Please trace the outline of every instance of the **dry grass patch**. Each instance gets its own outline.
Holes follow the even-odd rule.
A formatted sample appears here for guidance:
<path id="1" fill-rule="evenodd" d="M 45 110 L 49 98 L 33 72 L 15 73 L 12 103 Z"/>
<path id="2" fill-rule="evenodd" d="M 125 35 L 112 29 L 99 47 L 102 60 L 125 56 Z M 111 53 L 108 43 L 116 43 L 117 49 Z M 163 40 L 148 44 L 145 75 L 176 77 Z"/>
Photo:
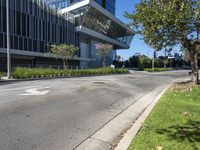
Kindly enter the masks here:
<path id="1" fill-rule="evenodd" d="M 198 87 L 200 85 L 194 85 L 192 82 L 188 81 L 186 82 L 174 83 L 170 89 L 172 90 L 170 91 L 184 92 L 189 91 L 193 91 L 191 90 L 195 87 Z"/>

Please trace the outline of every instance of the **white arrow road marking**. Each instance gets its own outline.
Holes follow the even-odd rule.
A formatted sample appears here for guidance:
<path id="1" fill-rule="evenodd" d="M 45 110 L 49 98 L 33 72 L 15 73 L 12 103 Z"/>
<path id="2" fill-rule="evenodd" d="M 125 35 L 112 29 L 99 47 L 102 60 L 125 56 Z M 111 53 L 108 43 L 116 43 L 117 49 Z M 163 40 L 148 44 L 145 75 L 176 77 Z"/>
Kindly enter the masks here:
<path id="1" fill-rule="evenodd" d="M 17 88 L 7 89 L 0 90 L 0 92 L 2 92 L 15 91 L 25 89 L 26 89 L 30 88 L 28 89 L 33 88 L 41 87 L 41 85 L 39 86 L 30 86 Z"/>
<path id="2" fill-rule="evenodd" d="M 47 89 L 50 87 L 42 87 L 40 88 L 34 88 L 25 90 L 26 93 L 22 94 L 18 94 L 24 96 L 40 96 L 45 95 L 50 92 L 48 91 L 50 90 L 42 91 L 38 91 L 43 89 Z"/>

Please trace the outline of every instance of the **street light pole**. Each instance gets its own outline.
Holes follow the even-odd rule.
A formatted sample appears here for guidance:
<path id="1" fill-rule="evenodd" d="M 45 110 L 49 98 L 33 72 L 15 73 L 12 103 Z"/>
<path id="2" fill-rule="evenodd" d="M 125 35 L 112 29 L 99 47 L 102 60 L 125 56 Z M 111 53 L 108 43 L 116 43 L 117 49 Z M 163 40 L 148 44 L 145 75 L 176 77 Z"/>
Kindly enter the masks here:
<path id="1" fill-rule="evenodd" d="M 152 70 L 154 73 L 155 68 L 154 70 L 155 66 L 155 51 L 153 52 L 152 65 Z"/>
<path id="2" fill-rule="evenodd" d="M 6 15 L 7 29 L 7 79 L 10 79 L 11 78 L 10 73 L 11 75 L 11 65 L 10 50 L 10 32 L 9 23 L 10 25 L 9 16 L 9 0 L 6 0 Z"/>

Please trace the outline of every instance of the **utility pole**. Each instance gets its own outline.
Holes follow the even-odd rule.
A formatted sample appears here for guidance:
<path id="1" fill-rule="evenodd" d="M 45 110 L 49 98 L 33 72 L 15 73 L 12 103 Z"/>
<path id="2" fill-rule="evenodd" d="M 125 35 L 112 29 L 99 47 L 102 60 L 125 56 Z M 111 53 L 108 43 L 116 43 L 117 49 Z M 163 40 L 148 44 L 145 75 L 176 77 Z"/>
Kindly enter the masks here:
<path id="1" fill-rule="evenodd" d="M 11 75 L 11 65 L 10 50 L 10 29 L 9 25 L 10 27 L 9 23 L 10 25 L 9 14 L 9 0 L 6 0 L 6 16 L 7 30 L 7 79 L 10 79 L 11 77 L 10 73 Z"/>

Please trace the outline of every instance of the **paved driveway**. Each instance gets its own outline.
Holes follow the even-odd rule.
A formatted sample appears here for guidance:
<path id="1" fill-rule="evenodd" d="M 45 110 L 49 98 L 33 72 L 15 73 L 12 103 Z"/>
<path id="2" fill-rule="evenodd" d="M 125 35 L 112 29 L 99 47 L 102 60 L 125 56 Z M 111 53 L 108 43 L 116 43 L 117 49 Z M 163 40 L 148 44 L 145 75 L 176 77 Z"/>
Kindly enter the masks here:
<path id="1" fill-rule="evenodd" d="M 87 138 L 101 128 L 108 122 L 129 106 L 138 100 L 143 96 L 152 90 L 162 85 L 168 84 L 177 79 L 188 76 L 186 71 L 172 71 L 174 72 L 154 73 L 136 72 L 132 74 L 124 75 L 102 76 L 96 77 L 78 78 L 60 79 L 36 81 L 22 82 L 14 83 L 12 84 L 0 85 L 0 150 L 69 150 L 75 148 Z"/>

